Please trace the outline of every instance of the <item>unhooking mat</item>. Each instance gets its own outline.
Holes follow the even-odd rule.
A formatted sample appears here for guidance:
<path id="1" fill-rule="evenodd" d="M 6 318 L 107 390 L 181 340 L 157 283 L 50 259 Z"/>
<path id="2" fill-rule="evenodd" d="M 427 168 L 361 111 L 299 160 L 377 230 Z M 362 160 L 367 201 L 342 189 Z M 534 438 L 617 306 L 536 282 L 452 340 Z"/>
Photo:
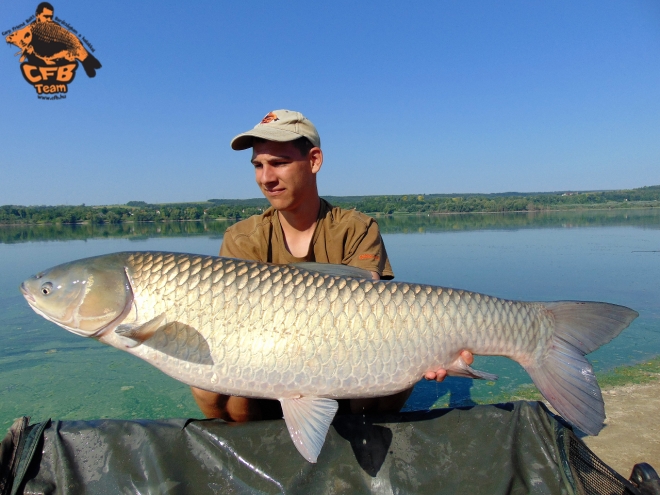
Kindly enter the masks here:
<path id="1" fill-rule="evenodd" d="M 277 494 L 519 494 L 640 494 L 636 487 L 599 460 L 567 426 L 538 402 L 519 402 L 503 404 L 375 416 L 337 416 L 331 427 L 317 464 L 309 464 L 295 449 L 283 420 L 233 424 L 217 420 L 132 420 L 52 421 L 29 425 L 27 418 L 18 419 L 3 441 L 0 451 L 0 494 L 167 494 Z"/>

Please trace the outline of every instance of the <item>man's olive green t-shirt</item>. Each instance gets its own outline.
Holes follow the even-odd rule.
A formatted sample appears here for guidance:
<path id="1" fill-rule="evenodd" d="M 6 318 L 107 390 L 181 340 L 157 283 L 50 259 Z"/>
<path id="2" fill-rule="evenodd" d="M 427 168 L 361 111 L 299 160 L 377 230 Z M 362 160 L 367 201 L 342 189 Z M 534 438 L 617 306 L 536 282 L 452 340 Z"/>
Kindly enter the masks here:
<path id="1" fill-rule="evenodd" d="M 245 259 L 278 264 L 287 264 L 301 262 L 311 262 L 341 264 L 353 266 L 379 273 L 382 279 L 390 279 L 394 277 L 376 221 L 372 218 L 354 210 L 345 210 L 331 205 L 321 198 L 321 205 L 315 229 L 307 256 L 300 258 L 293 256 L 286 247 L 282 229 L 277 212 L 272 206 L 261 215 L 256 215 L 235 224 L 226 230 L 220 252 L 220 256 Z"/>

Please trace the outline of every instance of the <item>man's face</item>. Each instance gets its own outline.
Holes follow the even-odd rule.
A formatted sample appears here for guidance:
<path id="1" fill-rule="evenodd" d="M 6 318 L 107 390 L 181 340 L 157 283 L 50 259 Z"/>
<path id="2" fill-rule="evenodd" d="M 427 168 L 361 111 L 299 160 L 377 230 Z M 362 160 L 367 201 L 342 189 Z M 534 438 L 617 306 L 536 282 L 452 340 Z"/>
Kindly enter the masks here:
<path id="1" fill-rule="evenodd" d="M 39 22 L 48 22 L 52 21 L 53 15 L 53 11 L 47 8 L 44 8 L 41 13 L 37 14 L 36 17 L 36 21 Z"/>
<path id="2" fill-rule="evenodd" d="M 266 141 L 254 143 L 252 161 L 255 168 L 255 178 L 262 192 L 274 208 L 280 211 L 293 211 L 303 205 L 307 200 L 316 199 L 317 194 L 315 174 L 321 169 L 322 155 L 320 148 L 313 148 L 307 156 L 302 156 L 299 150 L 290 142 L 279 142 Z"/>

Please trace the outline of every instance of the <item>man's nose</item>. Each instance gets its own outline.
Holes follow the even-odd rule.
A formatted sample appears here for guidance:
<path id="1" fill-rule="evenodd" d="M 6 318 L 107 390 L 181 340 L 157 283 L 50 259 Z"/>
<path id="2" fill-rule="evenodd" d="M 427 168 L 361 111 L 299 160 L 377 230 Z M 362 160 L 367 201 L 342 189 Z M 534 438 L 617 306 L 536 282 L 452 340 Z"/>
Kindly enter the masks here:
<path id="1" fill-rule="evenodd" d="M 263 184 L 271 183 L 277 180 L 276 177 L 274 168 L 267 164 L 264 164 L 262 167 L 260 177 L 260 182 Z"/>

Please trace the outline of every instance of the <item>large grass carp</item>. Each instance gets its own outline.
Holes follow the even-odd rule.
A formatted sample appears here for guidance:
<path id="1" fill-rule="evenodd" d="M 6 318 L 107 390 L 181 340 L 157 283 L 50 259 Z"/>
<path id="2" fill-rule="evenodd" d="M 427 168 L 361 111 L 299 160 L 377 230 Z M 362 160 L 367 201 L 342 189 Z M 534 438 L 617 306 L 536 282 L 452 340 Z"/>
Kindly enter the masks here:
<path id="1" fill-rule="evenodd" d="M 615 337 L 639 315 L 623 306 L 594 302 L 523 302 L 506 300 L 467 291 L 413 283 L 373 281 L 367 271 L 345 266 L 313 264 L 277 265 L 202 255 L 150 252 L 126 252 L 84 259 L 57 266 L 26 280 L 20 288 L 29 304 L 38 314 L 80 336 L 91 337 L 140 357 L 174 378 L 189 385 L 224 394 L 280 400 L 287 427 L 298 450 L 310 463 L 316 461 L 337 408 L 336 399 L 384 396 L 412 387 L 428 371 L 445 368 L 450 375 L 492 379 L 497 377 L 472 369 L 459 356 L 464 348 L 475 354 L 507 356 L 523 366 L 544 396 L 564 418 L 588 434 L 597 435 L 605 418 L 603 400 L 593 370 L 584 356 Z"/>

